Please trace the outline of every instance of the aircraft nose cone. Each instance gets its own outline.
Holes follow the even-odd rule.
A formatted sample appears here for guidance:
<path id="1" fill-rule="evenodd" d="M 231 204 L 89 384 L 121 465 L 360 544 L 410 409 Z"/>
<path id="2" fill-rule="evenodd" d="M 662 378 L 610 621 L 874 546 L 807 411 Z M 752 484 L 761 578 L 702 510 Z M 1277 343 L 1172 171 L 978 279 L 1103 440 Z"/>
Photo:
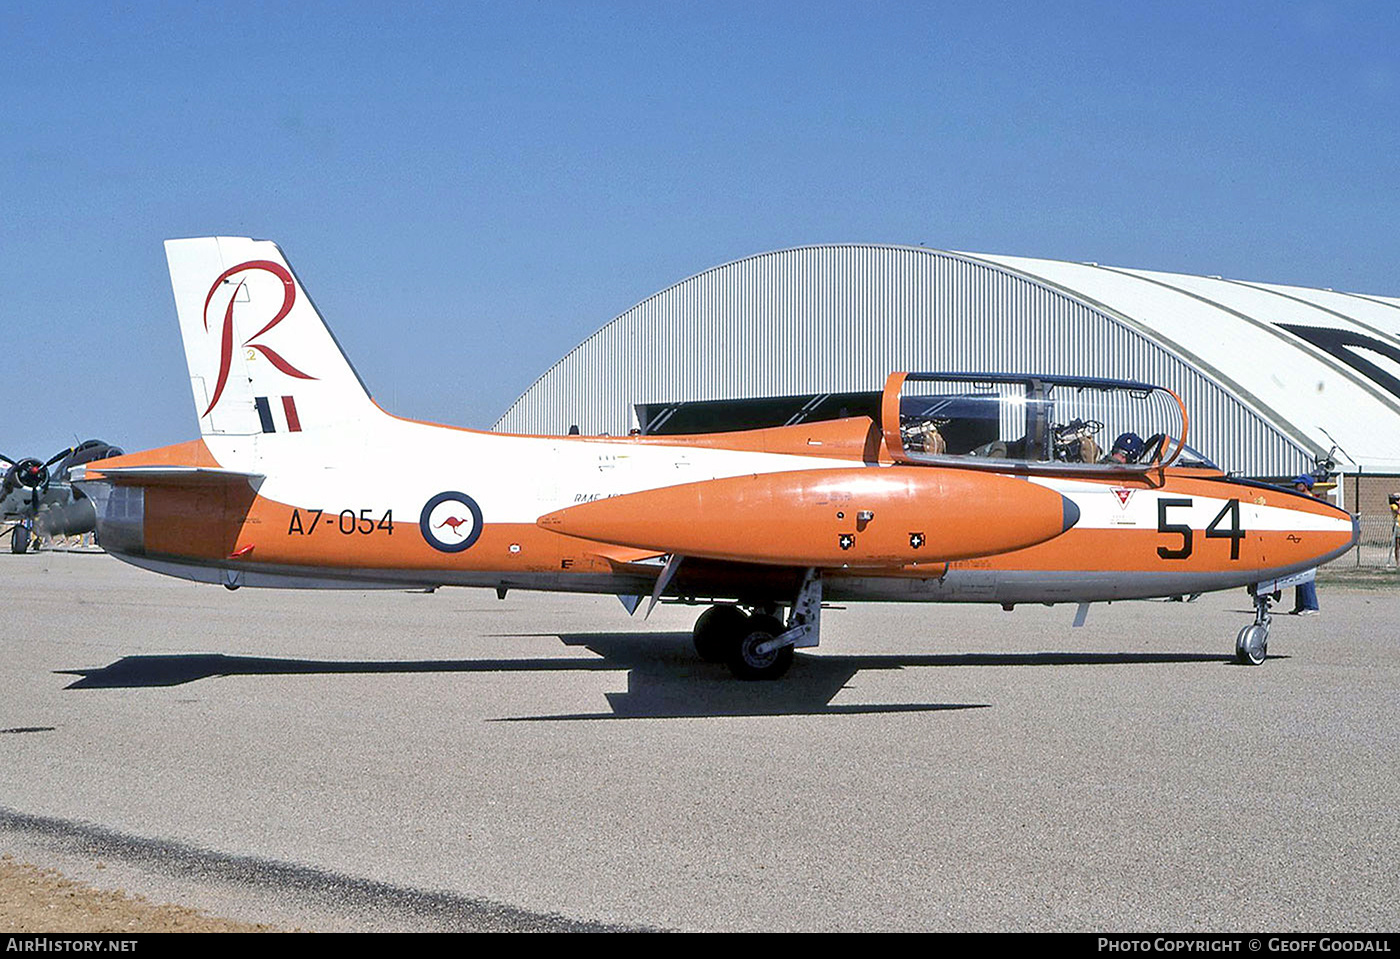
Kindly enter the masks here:
<path id="1" fill-rule="evenodd" d="M 1062 495 L 1062 532 L 1067 531 L 1076 525 L 1081 517 L 1081 511 L 1077 504 L 1071 499 Z"/>

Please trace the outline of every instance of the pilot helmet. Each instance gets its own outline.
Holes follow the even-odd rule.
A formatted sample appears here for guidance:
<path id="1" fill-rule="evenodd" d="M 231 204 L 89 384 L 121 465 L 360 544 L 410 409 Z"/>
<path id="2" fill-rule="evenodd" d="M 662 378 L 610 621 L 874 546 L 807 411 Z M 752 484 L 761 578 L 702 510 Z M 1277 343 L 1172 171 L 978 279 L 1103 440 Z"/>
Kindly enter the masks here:
<path id="1" fill-rule="evenodd" d="M 1145 445 L 1143 439 L 1134 432 L 1125 432 L 1117 437 L 1109 453 L 1123 453 L 1128 460 L 1134 460 L 1142 454 Z"/>

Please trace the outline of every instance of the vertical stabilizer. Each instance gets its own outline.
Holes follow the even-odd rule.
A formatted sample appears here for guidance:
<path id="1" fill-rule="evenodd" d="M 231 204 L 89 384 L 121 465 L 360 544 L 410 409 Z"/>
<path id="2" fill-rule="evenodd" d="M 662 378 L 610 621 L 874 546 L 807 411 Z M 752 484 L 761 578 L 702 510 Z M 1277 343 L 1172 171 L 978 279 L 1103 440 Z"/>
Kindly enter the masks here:
<path id="1" fill-rule="evenodd" d="M 166 253 L 202 436 L 311 432 L 381 414 L 275 243 L 236 236 L 166 240 Z"/>

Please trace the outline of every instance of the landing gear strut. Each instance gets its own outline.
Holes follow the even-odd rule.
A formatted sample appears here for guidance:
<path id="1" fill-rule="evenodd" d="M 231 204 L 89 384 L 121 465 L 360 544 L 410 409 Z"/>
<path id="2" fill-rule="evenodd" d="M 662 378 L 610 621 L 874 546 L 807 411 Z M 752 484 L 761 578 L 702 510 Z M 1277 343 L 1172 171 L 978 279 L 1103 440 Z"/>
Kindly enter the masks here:
<path id="1" fill-rule="evenodd" d="M 1252 591 L 1255 608 L 1255 621 L 1241 629 L 1236 639 L 1235 655 L 1237 663 L 1256 666 L 1263 663 L 1267 656 L 1267 648 L 1271 618 L 1270 613 L 1272 593 Z"/>
<path id="2" fill-rule="evenodd" d="M 777 606 L 758 608 L 748 614 L 735 605 L 716 605 L 702 614 L 695 624 L 693 639 L 698 654 L 707 661 L 725 661 L 735 677 L 746 680 L 775 680 L 784 675 L 792 663 L 795 647 L 813 647 L 818 645 L 822 587 L 818 570 L 808 569 L 805 574 L 786 624 L 776 614 Z"/>

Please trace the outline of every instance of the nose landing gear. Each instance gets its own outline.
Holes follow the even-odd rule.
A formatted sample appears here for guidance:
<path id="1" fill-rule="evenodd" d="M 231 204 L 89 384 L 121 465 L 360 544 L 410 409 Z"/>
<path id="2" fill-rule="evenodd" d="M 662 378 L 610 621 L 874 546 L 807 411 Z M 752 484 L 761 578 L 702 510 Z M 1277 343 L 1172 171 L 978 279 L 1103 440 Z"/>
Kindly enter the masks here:
<path id="1" fill-rule="evenodd" d="M 1270 607 L 1273 598 L 1271 593 L 1263 592 L 1251 588 L 1255 609 L 1255 621 L 1241 629 L 1236 638 L 1235 656 L 1237 663 L 1256 666 L 1262 664 L 1267 657 L 1267 648 L 1271 618 Z"/>

